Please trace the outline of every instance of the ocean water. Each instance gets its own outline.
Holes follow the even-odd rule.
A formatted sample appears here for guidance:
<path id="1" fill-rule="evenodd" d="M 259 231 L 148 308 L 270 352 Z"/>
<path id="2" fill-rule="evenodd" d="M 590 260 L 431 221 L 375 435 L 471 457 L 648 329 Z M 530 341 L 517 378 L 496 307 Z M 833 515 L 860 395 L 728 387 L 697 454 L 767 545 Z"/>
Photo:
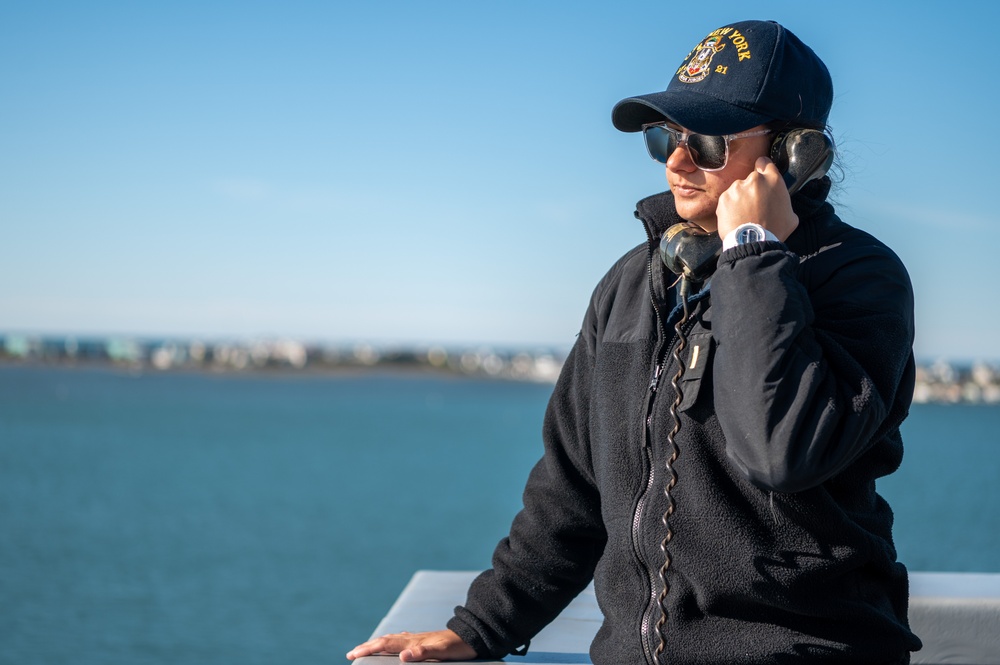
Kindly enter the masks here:
<path id="1" fill-rule="evenodd" d="M 137 374 L 109 369 L 0 366 L 0 664 L 170 664 L 341 663 L 345 651 L 369 634 L 416 569 L 481 569 L 520 505 L 520 488 L 540 451 L 539 430 L 551 386 L 423 375 L 290 375 Z M 1000 407 L 916 405 L 904 428 L 907 451 L 902 469 L 879 486 L 896 511 L 896 538 L 900 557 L 913 570 L 1000 571 Z"/>

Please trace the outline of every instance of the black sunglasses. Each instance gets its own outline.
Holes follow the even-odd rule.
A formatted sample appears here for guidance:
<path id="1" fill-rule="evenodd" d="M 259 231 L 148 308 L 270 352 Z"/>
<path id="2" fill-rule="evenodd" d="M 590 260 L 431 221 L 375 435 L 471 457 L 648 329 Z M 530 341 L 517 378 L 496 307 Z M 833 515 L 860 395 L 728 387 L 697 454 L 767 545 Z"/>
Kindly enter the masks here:
<path id="1" fill-rule="evenodd" d="M 683 145 L 695 166 L 704 171 L 717 171 L 725 167 L 729 154 L 729 143 L 734 140 L 769 134 L 774 130 L 768 129 L 756 130 L 733 134 L 718 136 L 699 134 L 677 129 L 660 122 L 641 126 L 648 153 L 655 161 L 665 164 L 671 155 L 679 146 Z"/>

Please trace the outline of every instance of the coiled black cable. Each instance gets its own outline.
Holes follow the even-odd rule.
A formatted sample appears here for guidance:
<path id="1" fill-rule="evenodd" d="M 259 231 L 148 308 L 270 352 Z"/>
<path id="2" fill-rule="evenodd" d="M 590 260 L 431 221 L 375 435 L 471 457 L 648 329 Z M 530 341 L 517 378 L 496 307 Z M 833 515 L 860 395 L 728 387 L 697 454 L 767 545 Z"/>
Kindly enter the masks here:
<path id="1" fill-rule="evenodd" d="M 660 615 L 656 625 L 659 642 L 654 655 L 659 662 L 666 647 L 666 635 L 665 626 L 668 616 L 666 602 L 669 586 L 666 575 L 671 563 L 671 556 L 668 548 L 673 536 L 670 519 L 674 512 L 676 505 L 671 493 L 677 483 L 678 477 L 674 466 L 680 454 L 680 450 L 676 442 L 676 436 L 680 429 L 681 424 L 678 412 L 683 396 L 680 384 L 685 368 L 681 355 L 688 343 L 683 329 L 689 318 L 689 311 L 687 298 L 690 284 L 687 277 L 683 277 L 680 282 L 679 293 L 682 306 L 682 317 L 673 327 L 679 341 L 673 351 L 672 356 L 677 365 L 677 370 L 671 381 L 676 396 L 669 409 L 673 422 L 673 427 L 666 438 L 670 452 L 665 465 L 668 479 L 664 489 L 667 507 L 661 519 L 666 532 L 660 546 L 665 561 L 658 571 L 661 588 L 658 600 Z"/>

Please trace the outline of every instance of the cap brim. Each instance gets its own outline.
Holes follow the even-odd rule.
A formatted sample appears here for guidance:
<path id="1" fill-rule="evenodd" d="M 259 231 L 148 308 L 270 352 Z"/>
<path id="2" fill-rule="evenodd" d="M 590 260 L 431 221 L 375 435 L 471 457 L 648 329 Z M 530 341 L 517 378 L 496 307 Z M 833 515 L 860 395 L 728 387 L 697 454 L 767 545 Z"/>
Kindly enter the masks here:
<path id="1" fill-rule="evenodd" d="M 618 130 L 625 132 L 638 132 L 646 124 L 669 120 L 693 132 L 712 135 L 721 135 L 737 133 L 773 120 L 768 116 L 750 111 L 708 95 L 695 92 L 674 89 L 625 99 L 616 104 L 612 111 L 612 123 Z"/>

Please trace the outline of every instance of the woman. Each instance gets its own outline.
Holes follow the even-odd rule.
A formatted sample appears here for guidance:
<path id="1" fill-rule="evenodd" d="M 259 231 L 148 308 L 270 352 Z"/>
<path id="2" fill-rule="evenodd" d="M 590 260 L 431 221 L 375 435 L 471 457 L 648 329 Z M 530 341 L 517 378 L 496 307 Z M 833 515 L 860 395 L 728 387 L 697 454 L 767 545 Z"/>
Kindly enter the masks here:
<path id="1" fill-rule="evenodd" d="M 907 626 L 907 573 L 894 554 L 891 510 L 875 491 L 875 480 L 897 469 L 903 452 L 898 427 L 907 412 L 913 389 L 913 297 L 907 273 L 897 257 L 877 239 L 842 222 L 826 199 L 831 182 L 809 166 L 791 196 L 781 166 L 800 157 L 782 141 L 797 128 L 824 129 L 832 101 L 832 82 L 823 62 L 793 34 L 774 22 L 745 21 L 710 32 L 675 71 L 666 91 L 623 100 L 613 109 L 612 123 L 623 132 L 643 131 L 651 156 L 664 163 L 670 191 L 640 201 L 636 211 L 649 241 L 621 257 L 599 284 L 550 402 L 544 425 L 545 454 L 527 479 L 524 507 L 494 553 L 494 566 L 474 581 L 467 600 L 442 632 L 382 636 L 352 650 L 349 659 L 380 652 L 399 653 L 401 660 L 494 658 L 519 651 L 593 579 L 604 622 L 590 649 L 593 663 L 905 663 L 921 643 Z M 674 239 L 679 222 L 698 234 L 723 239 L 722 249 L 681 280 L 664 267 L 660 238 Z"/>

